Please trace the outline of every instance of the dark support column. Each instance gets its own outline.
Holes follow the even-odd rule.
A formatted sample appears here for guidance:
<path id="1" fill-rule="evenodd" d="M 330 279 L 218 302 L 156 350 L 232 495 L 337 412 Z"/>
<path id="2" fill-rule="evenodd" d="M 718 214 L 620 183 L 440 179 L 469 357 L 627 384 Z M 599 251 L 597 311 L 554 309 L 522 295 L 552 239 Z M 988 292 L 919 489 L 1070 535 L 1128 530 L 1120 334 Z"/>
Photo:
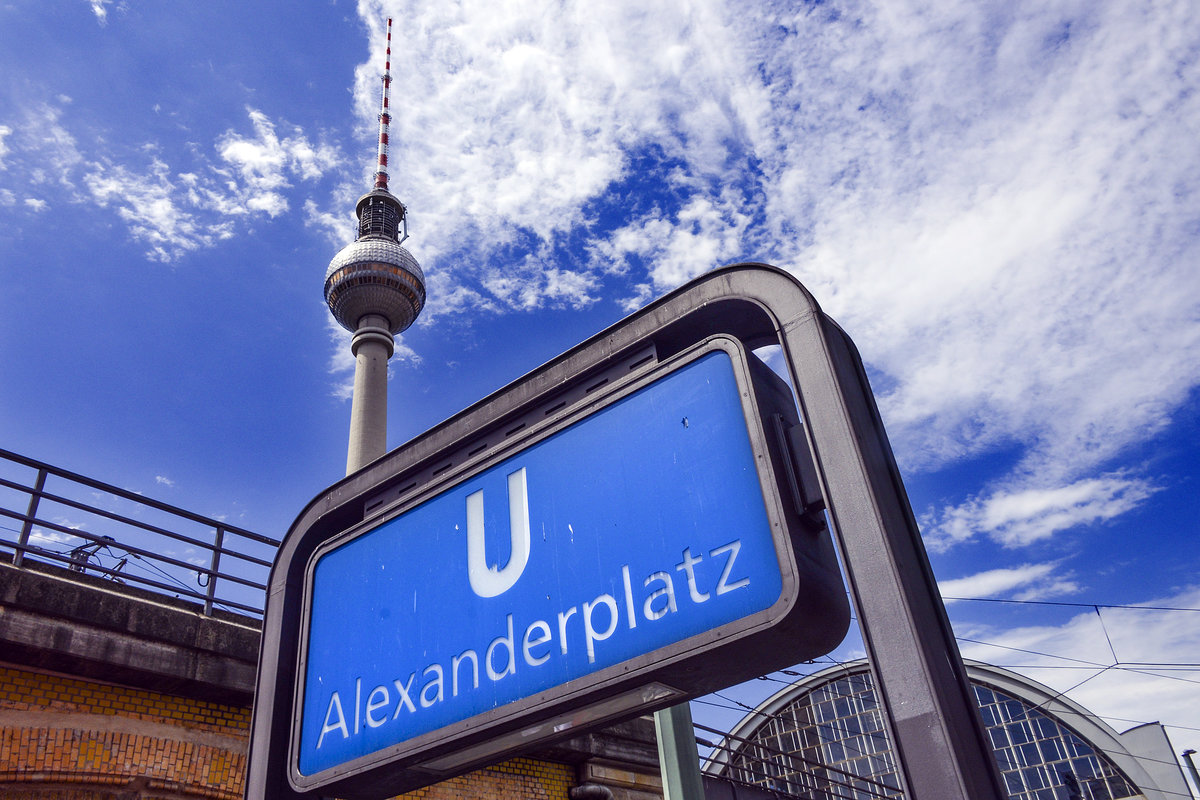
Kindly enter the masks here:
<path id="1" fill-rule="evenodd" d="M 828 510 L 839 542 L 871 666 L 891 728 L 894 745 L 911 800 L 943 800 L 950 798 L 998 800 L 1006 799 L 994 759 L 920 535 L 860 359 L 850 339 L 820 311 L 785 324 L 782 334 L 825 492 Z"/>

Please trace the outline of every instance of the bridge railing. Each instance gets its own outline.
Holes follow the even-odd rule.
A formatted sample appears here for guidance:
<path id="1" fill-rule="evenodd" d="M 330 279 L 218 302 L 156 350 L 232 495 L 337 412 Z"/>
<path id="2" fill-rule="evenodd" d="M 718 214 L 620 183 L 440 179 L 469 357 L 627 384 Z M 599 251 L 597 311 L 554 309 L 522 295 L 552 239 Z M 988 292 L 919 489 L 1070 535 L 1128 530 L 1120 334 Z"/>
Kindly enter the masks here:
<path id="1" fill-rule="evenodd" d="M 31 561 L 50 564 L 195 602 L 207 616 L 216 608 L 261 618 L 267 576 L 280 541 L 1 449 L 0 450 L 0 552 L 10 552 L 13 565 L 21 569 Z"/>

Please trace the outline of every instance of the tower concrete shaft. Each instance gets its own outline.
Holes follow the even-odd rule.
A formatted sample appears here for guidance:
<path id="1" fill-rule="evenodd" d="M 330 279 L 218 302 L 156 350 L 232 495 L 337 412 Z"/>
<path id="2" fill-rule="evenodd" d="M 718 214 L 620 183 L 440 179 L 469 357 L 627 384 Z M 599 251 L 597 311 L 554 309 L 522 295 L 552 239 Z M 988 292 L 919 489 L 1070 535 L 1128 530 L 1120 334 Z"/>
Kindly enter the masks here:
<path id="1" fill-rule="evenodd" d="M 388 361 L 394 351 L 393 338 L 387 326 L 387 319 L 377 314 L 363 317 L 352 340 L 351 349 L 356 361 L 346 473 L 349 475 L 386 453 L 387 421 L 387 383 Z"/>

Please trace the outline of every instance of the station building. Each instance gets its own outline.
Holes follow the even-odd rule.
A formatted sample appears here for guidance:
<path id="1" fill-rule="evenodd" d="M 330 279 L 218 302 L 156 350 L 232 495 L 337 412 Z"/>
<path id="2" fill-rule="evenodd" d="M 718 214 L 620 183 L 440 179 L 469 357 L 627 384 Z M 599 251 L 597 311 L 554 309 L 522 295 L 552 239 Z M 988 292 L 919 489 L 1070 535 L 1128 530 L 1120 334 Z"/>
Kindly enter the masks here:
<path id="1" fill-rule="evenodd" d="M 782 796 L 821 800 L 903 799 L 878 697 L 865 659 L 819 671 L 776 693 L 744 717 L 706 760 L 704 774 Z M 1153 722 L 1119 733 L 1088 710 L 1039 683 L 999 667 L 968 661 L 967 670 L 1011 800 L 1120 800 L 1124 798 L 1167 800 L 1192 797 L 1163 727 Z"/>

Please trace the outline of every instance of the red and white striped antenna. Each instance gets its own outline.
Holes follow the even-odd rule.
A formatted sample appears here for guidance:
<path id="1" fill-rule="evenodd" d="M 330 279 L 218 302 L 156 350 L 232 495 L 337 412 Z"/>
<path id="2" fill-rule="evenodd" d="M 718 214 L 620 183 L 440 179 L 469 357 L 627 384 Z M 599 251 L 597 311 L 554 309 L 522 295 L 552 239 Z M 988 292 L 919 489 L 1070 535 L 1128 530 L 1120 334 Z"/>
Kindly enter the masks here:
<path id="1" fill-rule="evenodd" d="M 374 185 L 376 189 L 388 190 L 388 145 L 390 118 L 389 99 L 391 78 L 390 74 L 391 34 L 392 18 L 387 18 L 387 46 L 385 60 L 385 71 L 382 78 L 382 101 L 381 112 L 379 116 L 380 127 L 378 151 L 378 165 Z"/>

